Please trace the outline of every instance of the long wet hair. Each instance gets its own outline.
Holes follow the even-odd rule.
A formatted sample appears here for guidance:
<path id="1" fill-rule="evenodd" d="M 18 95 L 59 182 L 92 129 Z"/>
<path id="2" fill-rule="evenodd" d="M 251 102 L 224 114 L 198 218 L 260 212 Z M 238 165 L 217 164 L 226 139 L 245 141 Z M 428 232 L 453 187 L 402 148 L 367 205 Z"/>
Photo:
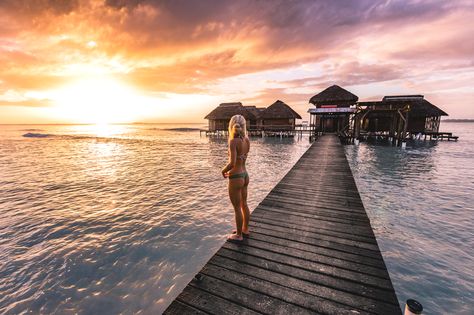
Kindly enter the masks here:
<path id="1" fill-rule="evenodd" d="M 241 115 L 236 115 L 232 116 L 229 122 L 229 128 L 228 126 L 229 136 L 229 142 L 233 139 L 238 136 L 243 137 L 241 138 L 247 137 L 247 133 L 246 122 L 245 118 Z M 240 128 L 240 129 L 235 130 L 234 126 L 239 124 Z"/>

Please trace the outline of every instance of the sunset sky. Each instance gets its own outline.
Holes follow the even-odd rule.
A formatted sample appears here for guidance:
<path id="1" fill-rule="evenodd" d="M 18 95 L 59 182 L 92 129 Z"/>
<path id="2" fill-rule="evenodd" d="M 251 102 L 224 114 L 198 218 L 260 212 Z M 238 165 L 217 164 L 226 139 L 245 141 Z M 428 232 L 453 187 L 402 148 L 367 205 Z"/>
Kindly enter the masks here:
<path id="1" fill-rule="evenodd" d="M 391 1 L 358 0 L 350 1 L 213 1 L 69 0 L 0 0 L 0 123 L 74 123 L 151 122 L 203 122 L 203 117 L 221 102 L 240 101 L 247 105 L 267 106 L 280 98 L 307 119 L 308 98 L 333 84 L 337 84 L 358 95 L 361 100 L 376 100 L 391 94 L 424 94 L 427 99 L 450 114 L 450 118 L 474 118 L 474 1 L 413 1 L 409 0 Z"/>

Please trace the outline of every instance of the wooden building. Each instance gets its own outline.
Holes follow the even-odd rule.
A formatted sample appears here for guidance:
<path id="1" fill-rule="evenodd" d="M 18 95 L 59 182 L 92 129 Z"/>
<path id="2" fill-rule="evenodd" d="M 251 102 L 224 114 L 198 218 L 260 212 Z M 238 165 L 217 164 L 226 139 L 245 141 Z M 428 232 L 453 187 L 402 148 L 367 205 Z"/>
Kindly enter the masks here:
<path id="1" fill-rule="evenodd" d="M 425 99 L 423 95 L 398 95 L 396 96 L 385 96 L 381 101 L 363 102 L 358 103 L 354 129 L 354 137 L 359 138 L 361 134 L 366 134 L 380 136 L 385 136 L 403 141 L 409 137 L 418 134 L 439 134 L 440 117 L 449 115 Z"/>
<path id="2" fill-rule="evenodd" d="M 355 104 L 358 100 L 358 96 L 337 85 L 332 85 L 314 96 L 308 101 L 317 107 L 307 110 L 310 114 L 310 127 L 315 133 L 334 132 L 340 135 L 347 135 L 351 126 L 350 116 L 356 112 Z"/>
<path id="3" fill-rule="evenodd" d="M 279 131 L 291 131 L 295 130 L 296 119 L 303 119 L 300 115 L 289 106 L 283 102 L 279 100 L 277 101 L 261 112 L 262 126 L 264 130 Z"/>
<path id="4" fill-rule="evenodd" d="M 266 109 L 267 108 L 258 108 L 255 106 L 244 106 L 246 110 L 251 112 L 255 118 L 250 119 L 250 124 L 248 128 L 250 130 L 258 130 L 262 129 L 263 123 L 261 118 L 262 114 Z"/>
<path id="5" fill-rule="evenodd" d="M 206 114 L 205 119 L 208 119 L 209 127 L 208 126 L 210 132 L 219 131 L 227 131 L 230 118 L 235 115 L 241 115 L 246 118 L 247 128 L 248 130 L 252 125 L 257 125 L 258 118 L 253 112 L 253 110 L 250 110 L 244 106 L 239 102 L 234 102 L 232 103 L 222 103 L 207 115 Z"/>
<path id="6" fill-rule="evenodd" d="M 229 103 L 222 103 L 212 111 L 204 118 L 209 120 L 209 127 L 208 132 L 226 131 L 228 128 L 229 119 L 234 115 L 240 114 L 246 118 L 247 128 L 250 131 L 295 131 L 295 119 L 301 119 L 301 116 L 290 107 L 282 101 L 278 100 L 267 108 L 252 106 L 243 106 L 241 102 Z"/>

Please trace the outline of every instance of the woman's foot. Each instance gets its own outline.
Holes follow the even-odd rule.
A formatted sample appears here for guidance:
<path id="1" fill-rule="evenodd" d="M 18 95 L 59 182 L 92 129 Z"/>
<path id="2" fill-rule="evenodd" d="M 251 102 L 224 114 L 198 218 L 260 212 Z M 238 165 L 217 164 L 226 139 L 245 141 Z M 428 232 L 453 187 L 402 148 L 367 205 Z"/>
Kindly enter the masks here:
<path id="1" fill-rule="evenodd" d="M 248 233 L 250 232 L 246 232 L 242 231 L 242 235 L 244 238 L 248 238 L 250 234 Z M 235 234 L 238 232 L 235 230 L 233 230 L 232 233 Z"/>
<path id="2" fill-rule="evenodd" d="M 237 243 L 241 243 L 243 240 L 243 236 L 241 235 L 235 234 L 231 234 L 227 237 L 227 241 Z"/>

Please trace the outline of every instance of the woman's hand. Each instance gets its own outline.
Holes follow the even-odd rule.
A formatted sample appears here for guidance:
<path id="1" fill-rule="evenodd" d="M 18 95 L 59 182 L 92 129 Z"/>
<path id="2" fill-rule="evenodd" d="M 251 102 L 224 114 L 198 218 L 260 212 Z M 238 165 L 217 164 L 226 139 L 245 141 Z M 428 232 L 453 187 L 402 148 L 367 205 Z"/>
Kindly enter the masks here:
<path id="1" fill-rule="evenodd" d="M 227 167 L 226 167 L 221 170 L 223 171 L 221 171 L 224 178 L 228 178 L 229 174 L 228 175 Z"/>

